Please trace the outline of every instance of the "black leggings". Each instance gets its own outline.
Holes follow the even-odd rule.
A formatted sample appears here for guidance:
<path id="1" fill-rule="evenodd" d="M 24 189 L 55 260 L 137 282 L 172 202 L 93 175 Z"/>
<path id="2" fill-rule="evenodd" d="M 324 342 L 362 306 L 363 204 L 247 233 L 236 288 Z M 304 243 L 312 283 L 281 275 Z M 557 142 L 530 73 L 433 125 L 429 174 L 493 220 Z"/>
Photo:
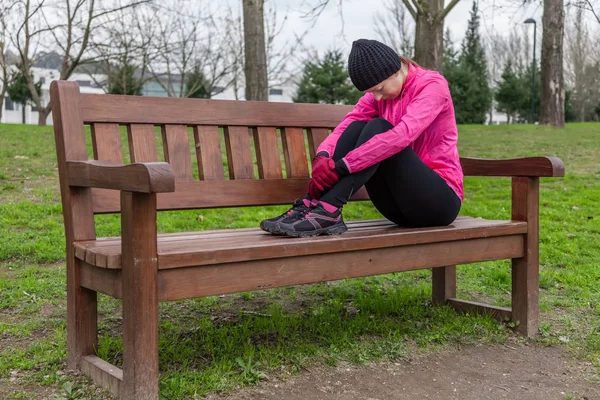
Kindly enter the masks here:
<path id="1" fill-rule="evenodd" d="M 423 163 L 410 146 L 377 164 L 358 172 L 343 177 L 331 188 L 322 195 L 321 200 L 341 208 L 357 190 L 364 185 L 376 209 L 386 218 L 399 225 L 410 227 L 443 226 L 452 223 L 460 212 L 461 202 L 458 196 L 439 175 Z M 368 122 L 356 121 L 351 123 L 342 134 L 337 143 L 333 157 L 335 162 L 377 134 L 387 131 L 393 127 L 387 120 L 377 118 Z"/>

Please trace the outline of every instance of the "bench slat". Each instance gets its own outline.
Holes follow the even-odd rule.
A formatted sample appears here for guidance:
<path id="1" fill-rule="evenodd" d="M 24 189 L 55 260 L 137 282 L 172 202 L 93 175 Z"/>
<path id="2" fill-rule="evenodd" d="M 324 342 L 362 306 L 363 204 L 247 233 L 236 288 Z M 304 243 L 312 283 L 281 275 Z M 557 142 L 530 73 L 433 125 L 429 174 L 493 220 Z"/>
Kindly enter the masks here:
<path id="1" fill-rule="evenodd" d="M 416 244 L 462 240 L 476 238 L 524 234 L 527 229 L 527 223 L 520 221 L 499 221 L 460 217 L 451 226 L 411 229 L 398 227 L 386 220 L 366 221 L 353 221 L 348 223 L 349 231 L 341 236 L 332 236 L 293 239 L 269 235 L 256 228 L 241 230 L 228 230 L 205 232 L 191 232 L 184 234 L 158 235 L 159 269 L 165 269 L 196 265 L 205 265 L 254 259 L 264 259 L 326 253 L 412 245 Z M 120 268 L 121 243 L 119 237 L 109 239 L 75 243 L 76 255 L 92 262 L 95 260 L 96 265 L 109 268 Z M 106 265 L 97 265 L 105 260 L 101 257 L 106 257 Z M 88 253 L 92 253 L 96 256 L 87 258 Z"/>
<path id="2" fill-rule="evenodd" d="M 202 181 L 180 181 L 176 183 L 176 191 L 171 193 L 157 193 L 158 210 L 177 210 L 266 205 L 289 205 L 297 198 L 305 195 L 309 179 L 255 180 L 248 179 L 244 180 Z M 120 211 L 119 193 L 113 190 L 93 189 L 94 194 L 93 201 L 93 207 L 94 213 L 112 213 Z M 351 200 L 364 200 L 368 199 L 367 191 L 363 187 L 354 194 Z"/>
<path id="3" fill-rule="evenodd" d="M 193 130 L 196 146 L 196 151 L 200 180 L 223 180 L 225 179 L 219 130 L 218 126 L 194 126 Z"/>
<path id="4" fill-rule="evenodd" d="M 97 160 L 109 161 L 121 164 L 123 163 L 122 148 L 119 125 L 115 123 L 105 124 L 102 123 L 92 124 L 91 128 L 94 157 Z"/>
<path id="5" fill-rule="evenodd" d="M 187 126 L 183 125 L 164 125 L 162 129 L 165 157 L 166 162 L 170 163 L 177 181 L 192 181 L 193 178 L 190 155 L 190 147 Z"/>
<path id="6" fill-rule="evenodd" d="M 230 179 L 253 179 L 254 175 L 252 155 L 250 141 L 250 135 L 247 127 L 230 126 L 225 128 L 225 138 L 228 162 Z"/>
<path id="7" fill-rule="evenodd" d="M 308 178 L 309 174 L 308 163 L 305 144 L 303 129 L 299 128 L 289 127 L 282 129 L 282 143 L 286 168 L 286 173 L 288 178 Z"/>
<path id="8" fill-rule="evenodd" d="M 309 148 L 311 160 L 315 157 L 316 153 L 318 147 L 329 134 L 329 130 L 325 128 L 310 128 L 308 130 Z M 329 155 L 332 156 L 334 155 Z"/>
<path id="9" fill-rule="evenodd" d="M 138 123 L 159 125 L 168 124 L 235 126 L 258 126 L 335 127 L 353 107 L 345 105 L 288 103 L 277 102 L 238 101 L 182 98 L 166 98 L 97 94 L 82 94 L 80 96 L 82 118 L 85 123 L 110 122 L 123 124 Z"/>
<path id="10" fill-rule="evenodd" d="M 276 128 L 272 127 L 259 127 L 253 130 L 254 137 L 256 148 L 256 154 L 258 166 L 259 177 L 262 179 L 280 179 L 283 177 L 282 172 L 281 161 L 278 143 L 278 134 Z"/>
<path id="11" fill-rule="evenodd" d="M 156 143 L 155 129 L 153 125 L 149 124 L 128 124 L 127 126 L 131 163 L 142 162 L 154 162 L 158 161 Z"/>

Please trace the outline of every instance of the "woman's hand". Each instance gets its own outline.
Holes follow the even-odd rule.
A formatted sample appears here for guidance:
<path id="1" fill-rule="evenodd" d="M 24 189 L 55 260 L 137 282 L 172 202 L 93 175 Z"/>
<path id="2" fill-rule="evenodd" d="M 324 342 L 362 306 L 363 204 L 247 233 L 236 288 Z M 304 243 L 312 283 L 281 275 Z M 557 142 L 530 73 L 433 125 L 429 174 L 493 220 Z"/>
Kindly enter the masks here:
<path id="1" fill-rule="evenodd" d="M 332 187 L 339 179 L 339 175 L 336 171 L 335 166 L 335 162 L 331 158 L 321 155 L 316 157 L 313 163 L 312 180 L 315 186 L 319 191 L 323 192 Z"/>

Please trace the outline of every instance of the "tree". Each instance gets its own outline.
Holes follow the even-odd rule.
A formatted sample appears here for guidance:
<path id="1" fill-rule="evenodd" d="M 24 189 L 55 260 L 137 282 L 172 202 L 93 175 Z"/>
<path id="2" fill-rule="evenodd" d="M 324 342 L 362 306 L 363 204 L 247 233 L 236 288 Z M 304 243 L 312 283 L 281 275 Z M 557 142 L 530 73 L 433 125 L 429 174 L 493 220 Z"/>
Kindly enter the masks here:
<path id="1" fill-rule="evenodd" d="M 191 72 L 187 74 L 186 87 L 186 97 L 193 98 L 211 98 L 211 92 L 206 87 L 207 83 L 203 73 L 202 73 L 199 62 L 197 63 L 194 68 Z"/>
<path id="2" fill-rule="evenodd" d="M 532 74 L 531 65 L 519 75 L 520 84 L 522 88 L 522 95 L 518 111 L 518 115 L 522 121 L 529 121 L 529 116 L 531 112 L 531 78 Z M 541 75 L 539 66 L 536 65 L 535 77 L 533 94 L 534 98 L 534 106 L 533 121 L 539 121 L 541 109 L 540 107 L 541 101 Z"/>
<path id="3" fill-rule="evenodd" d="M 585 22 L 584 15 L 584 10 L 581 8 L 576 8 L 574 17 L 565 31 L 566 40 L 565 53 L 565 81 L 567 86 L 571 89 L 569 101 L 572 103 L 572 110 L 575 114 L 576 121 L 584 121 L 596 118 L 595 110 L 595 106 L 600 98 L 600 82 L 598 76 L 598 70 L 600 59 L 593 51 L 594 47 L 597 43 L 591 39 L 590 34 Z M 566 116 L 564 120 L 569 120 Z"/>
<path id="4" fill-rule="evenodd" d="M 114 12 L 148 2 L 151 0 L 122 0 L 116 3 L 91 0 L 63 0 L 55 2 L 44 0 L 16 0 L 14 13 L 20 17 L 16 25 L 12 30 L 11 41 L 19 53 L 21 72 L 26 79 L 31 94 L 31 98 L 38 110 L 38 125 L 45 125 L 52 108 L 52 103 L 43 98 L 40 92 L 36 90 L 32 69 L 36 59 L 38 47 L 46 37 L 51 37 L 53 41 L 53 46 L 60 50 L 62 61 L 59 79 L 67 81 L 77 67 L 89 61 L 87 57 L 88 49 L 93 31 L 106 22 Z"/>
<path id="5" fill-rule="evenodd" d="M 265 40 L 264 23 L 264 0 L 243 0 L 244 45 L 245 61 L 246 100 L 268 101 L 268 82 Z"/>
<path id="6" fill-rule="evenodd" d="M 444 19 L 452 9 L 458 2 L 458 0 L 451 0 L 448 5 L 444 8 L 444 0 L 402 0 L 416 23 L 415 32 L 415 50 L 414 57 L 415 61 L 426 68 L 436 70 L 441 72 L 443 68 L 443 47 Z"/>
<path id="7" fill-rule="evenodd" d="M 402 55 L 409 58 L 413 58 L 414 48 L 414 35 L 409 32 L 409 27 L 412 28 L 406 18 L 406 8 L 402 2 L 394 0 L 386 0 L 384 7 L 385 11 L 376 13 L 374 27 L 378 36 L 382 41 L 398 51 Z"/>
<path id="8" fill-rule="evenodd" d="M 542 49 L 541 54 L 541 99 L 540 124 L 548 125 L 562 128 L 565 124 L 564 106 L 565 98 L 565 94 L 563 68 L 563 53 L 564 17 L 563 0 L 544 0 Z"/>
<path id="9" fill-rule="evenodd" d="M 113 15 L 110 21 L 99 28 L 95 36 L 91 38 L 90 55 L 96 62 L 81 66 L 98 85 L 111 94 L 134 95 L 141 95 L 145 84 L 152 78 L 150 71 L 150 63 L 156 60 L 156 46 L 158 10 L 154 10 L 141 6 L 133 8 L 120 10 Z M 96 73 L 100 73 L 107 76 L 108 82 L 98 81 Z M 125 25 L 129 29 L 122 29 Z"/>
<path id="10" fill-rule="evenodd" d="M 14 75 L 11 70 L 7 59 L 6 58 L 7 45 L 6 41 L 7 39 L 5 17 L 3 10 L 0 10 L 2 13 L 0 16 L 0 120 L 1 120 L 4 107 L 4 99 L 6 95 L 8 86 L 12 83 Z"/>
<path id="11" fill-rule="evenodd" d="M 565 93 L 565 122 L 573 122 L 577 120 L 577 116 L 573 107 L 571 99 L 572 95 L 570 90 L 567 89 Z M 600 107 L 600 103 L 599 102 L 598 107 Z M 600 110 L 600 108 L 597 109 Z"/>
<path id="12" fill-rule="evenodd" d="M 436 70 L 441 72 L 443 68 L 443 47 L 444 19 L 460 0 L 451 0 L 448 5 L 444 7 L 444 0 L 401 0 L 413 18 L 416 24 L 415 29 L 414 59 L 422 66 L 426 68 Z M 317 5 L 312 7 L 312 10 L 305 14 L 316 20 L 330 2 L 330 0 L 317 0 Z M 344 0 L 339 0 L 339 8 Z"/>
<path id="13" fill-rule="evenodd" d="M 345 65 L 345 61 L 340 50 L 333 50 L 326 53 L 322 60 L 315 62 L 308 62 L 305 64 L 303 77 L 298 87 L 297 93 L 293 100 L 294 102 L 307 103 L 350 104 L 355 104 L 362 95 L 349 81 L 348 74 Z"/>
<path id="14" fill-rule="evenodd" d="M 140 80 L 136 78 L 136 67 L 133 65 L 125 63 L 113 68 L 108 76 L 108 84 L 107 93 L 111 94 L 128 95 L 141 95 L 143 87 L 140 84 Z"/>
<path id="15" fill-rule="evenodd" d="M 514 119 L 515 114 L 519 108 L 524 96 L 522 83 L 518 76 L 515 73 L 512 66 L 512 62 L 508 60 L 504 67 L 495 95 L 498 110 L 507 113 L 507 124 L 511 123 L 511 118 Z"/>
<path id="16" fill-rule="evenodd" d="M 11 84 L 7 88 L 7 92 L 10 99 L 14 102 L 20 103 L 22 106 L 22 123 L 25 124 L 26 122 L 26 106 L 32 99 L 31 93 L 28 84 L 28 79 L 24 76 L 22 72 L 18 72 Z M 41 82 L 37 82 L 34 87 L 39 94 L 41 90 Z"/>
<path id="17" fill-rule="evenodd" d="M 454 102 L 457 123 L 462 124 L 470 123 L 481 124 L 485 122 L 487 114 L 491 106 L 491 94 L 488 81 L 487 63 L 479 34 L 479 17 L 476 3 L 474 2 L 466 34 L 461 46 L 461 51 L 456 61 L 455 55 L 447 54 L 445 59 L 451 71 L 445 72 Z M 451 53 L 452 49 L 446 52 Z"/>

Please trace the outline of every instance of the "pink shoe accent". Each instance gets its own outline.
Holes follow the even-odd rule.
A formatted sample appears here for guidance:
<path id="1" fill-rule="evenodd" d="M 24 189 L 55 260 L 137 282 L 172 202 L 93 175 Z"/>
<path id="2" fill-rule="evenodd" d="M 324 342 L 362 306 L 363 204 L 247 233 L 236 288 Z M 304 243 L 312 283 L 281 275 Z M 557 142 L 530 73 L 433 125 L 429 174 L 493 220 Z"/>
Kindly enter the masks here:
<path id="1" fill-rule="evenodd" d="M 321 204 L 326 211 L 330 213 L 336 212 L 338 209 L 338 207 L 323 201 L 320 201 Z"/>
<path id="2" fill-rule="evenodd" d="M 304 199 L 302 200 L 304 204 L 306 207 L 310 207 L 311 205 L 311 201 L 308 200 L 308 199 Z"/>

